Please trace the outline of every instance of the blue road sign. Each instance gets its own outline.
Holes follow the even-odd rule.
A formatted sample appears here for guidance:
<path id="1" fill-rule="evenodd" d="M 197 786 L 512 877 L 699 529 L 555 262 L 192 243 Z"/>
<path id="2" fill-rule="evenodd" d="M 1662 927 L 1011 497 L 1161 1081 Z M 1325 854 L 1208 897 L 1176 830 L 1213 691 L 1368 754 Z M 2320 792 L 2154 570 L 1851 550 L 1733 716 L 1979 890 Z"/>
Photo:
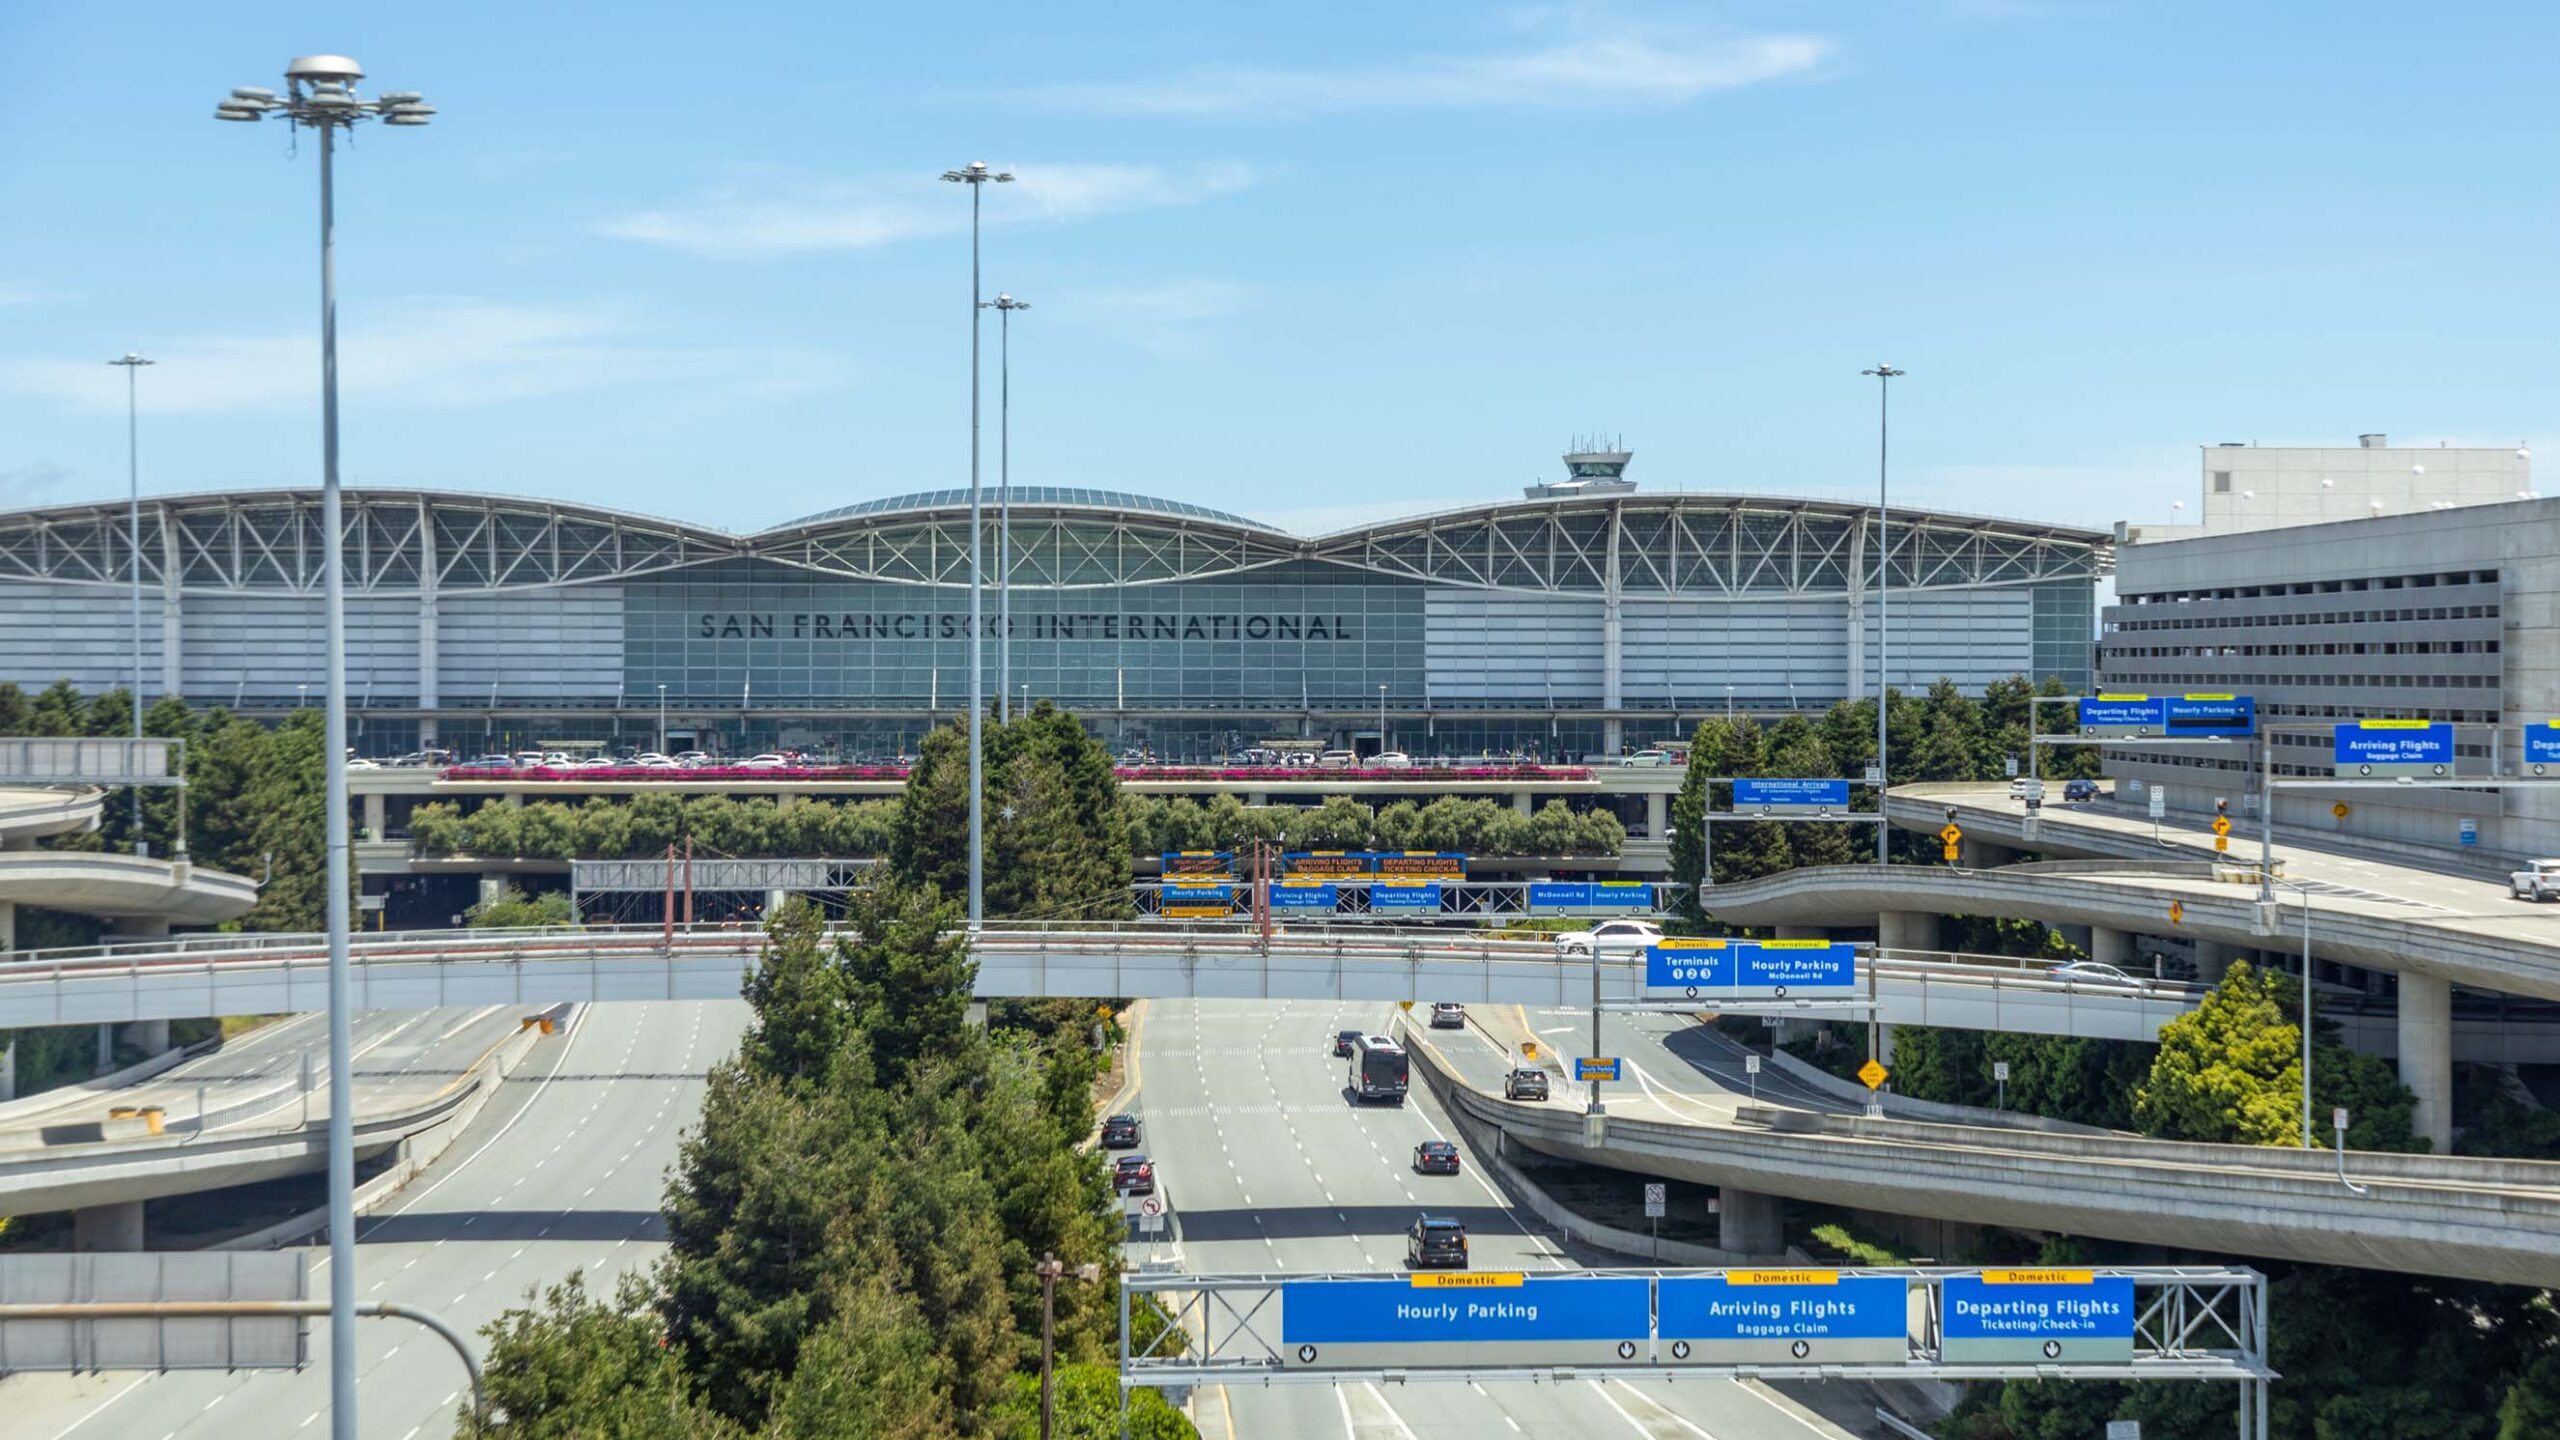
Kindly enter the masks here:
<path id="1" fill-rule="evenodd" d="M 1590 906 L 1592 887 L 1589 882 L 1567 881 L 1532 881 L 1528 883 L 1527 902 L 1531 913 L 1569 914 L 1582 912 Z"/>
<path id="2" fill-rule="evenodd" d="M 1657 1362 L 1725 1363 L 1854 1362 L 1900 1363 L 1909 1360 L 1909 1286 L 1905 1278 L 1844 1275 L 1832 1270 L 1733 1271 L 1715 1275 L 1661 1278 L 1658 1287 Z"/>
<path id="3" fill-rule="evenodd" d="M 1622 1061 L 1620 1057 L 1576 1057 L 1576 1080 L 1584 1082 L 1600 1081 L 1615 1082 L 1622 1079 Z"/>
<path id="4" fill-rule="evenodd" d="M 1229 883 L 1199 884 L 1166 883 L 1161 890 L 1160 914 L 1176 918 L 1225 918 L 1233 913 L 1235 886 Z"/>
<path id="5" fill-rule="evenodd" d="M 2164 698 L 2164 734 L 2175 737 L 2235 737 L 2255 734 L 2254 697 L 2214 694 L 2192 694 Z"/>
<path id="6" fill-rule="evenodd" d="M 1856 983 L 1854 943 L 1817 940 L 1663 939 L 1647 949 L 1646 988 L 1674 992 L 1685 998 L 1763 998 L 1793 995 L 1808 991 L 1848 992 Z"/>
<path id="7" fill-rule="evenodd" d="M 1651 910 L 1655 908 L 1653 883 L 1645 881 L 1605 880 L 1590 883 L 1589 906 L 1595 911 Z"/>
<path id="8" fill-rule="evenodd" d="M 1489 1272 L 1421 1273 L 1408 1277 L 1292 1282 L 1281 1286 L 1282 1363 L 1297 1370 L 1400 1366 L 1641 1364 L 1651 1351 L 1651 1282 L 1643 1277 L 1533 1276 Z"/>
<path id="9" fill-rule="evenodd" d="M 1381 878 L 1369 887 L 1370 909 L 1374 912 L 1417 913 L 1437 913 L 1441 906 L 1441 885 L 1435 881 L 1394 881 Z"/>
<path id="10" fill-rule="evenodd" d="M 2524 761 L 2530 767 L 2560 766 L 2560 720 L 2546 720 L 2538 723 L 2528 723 L 2523 727 Z M 2546 773 L 2540 768 L 2534 768 L 2532 773 L 2539 774 Z"/>
<path id="11" fill-rule="evenodd" d="M 1233 851 L 1160 851 L 1161 871 L 1167 877 L 1182 875 L 1231 876 L 1235 867 Z"/>
<path id="12" fill-rule="evenodd" d="M 1845 813 L 1849 802 L 1849 782 L 1841 779 L 1762 778 L 1733 780 L 1733 809 L 1735 813 Z"/>
<path id="13" fill-rule="evenodd" d="M 2066 1270 L 1987 1270 L 1975 1276 L 1948 1276 L 1943 1283 L 1941 1357 L 1946 1363 L 2034 1363 L 2056 1361 L 2122 1362 L 2131 1360 L 2136 1316 L 2133 1279 Z"/>
<path id="14" fill-rule="evenodd" d="M 2139 695 L 2103 695 L 2081 699 L 2077 706 L 2077 722 L 2084 733 L 2112 736 L 2147 736 L 2160 734 L 2166 725 L 2166 702 L 2164 698 Z"/>
<path id="15" fill-rule="evenodd" d="M 2455 726 L 2449 722 L 2409 720 L 2359 720 L 2334 726 L 2333 763 L 2337 776 L 2358 778 L 2451 777 L 2455 766 Z"/>
<path id="16" fill-rule="evenodd" d="M 1269 890 L 1271 908 L 1275 911 L 1330 914 L 1338 907 L 1338 887 L 1330 882 L 1294 882 L 1285 880 L 1273 884 Z"/>

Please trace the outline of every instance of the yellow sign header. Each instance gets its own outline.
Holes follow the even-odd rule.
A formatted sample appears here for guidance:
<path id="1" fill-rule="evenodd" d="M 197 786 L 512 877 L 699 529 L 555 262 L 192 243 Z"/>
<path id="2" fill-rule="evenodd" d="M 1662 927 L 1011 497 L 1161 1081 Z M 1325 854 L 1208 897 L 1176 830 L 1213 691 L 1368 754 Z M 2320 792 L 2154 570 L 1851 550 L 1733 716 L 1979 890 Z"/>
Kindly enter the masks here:
<path id="1" fill-rule="evenodd" d="M 1981 1274 L 1984 1284 L 2054 1285 L 2088 1285 L 2094 1283 L 2094 1272 L 2083 1269 L 1988 1269 Z"/>
<path id="2" fill-rule="evenodd" d="M 1730 1270 L 1723 1273 L 1727 1285 L 1837 1285 L 1839 1276 L 1836 1270 Z"/>
<path id="3" fill-rule="evenodd" d="M 1519 1272 L 1454 1272 L 1432 1273 L 1414 1273 L 1410 1278 L 1412 1288 L 1441 1288 L 1464 1289 L 1489 1288 L 1516 1288 L 1525 1285 L 1525 1276 Z"/>
<path id="4" fill-rule="evenodd" d="M 2145 694 L 2102 694 L 2094 698 L 2104 701 L 2144 701 L 2152 698 Z"/>
<path id="5" fill-rule="evenodd" d="M 1826 939 L 1789 938 L 1762 940 L 1755 942 L 1757 948 L 1764 950 L 1769 949 L 1826 949 L 1832 942 Z"/>
<path id="6" fill-rule="evenodd" d="M 2424 729 L 2438 722 L 2410 719 L 2385 719 L 2383 720 L 2360 720 L 2356 722 L 2359 729 Z"/>
<path id="7" fill-rule="evenodd" d="M 1673 937 L 1654 941 L 1656 949 L 1718 949 L 1727 948 L 1731 942 L 1727 938 Z"/>
<path id="8" fill-rule="evenodd" d="M 2236 694 L 2187 694 L 2183 698 L 2189 701 L 2204 702 L 2227 702 L 2237 699 Z"/>

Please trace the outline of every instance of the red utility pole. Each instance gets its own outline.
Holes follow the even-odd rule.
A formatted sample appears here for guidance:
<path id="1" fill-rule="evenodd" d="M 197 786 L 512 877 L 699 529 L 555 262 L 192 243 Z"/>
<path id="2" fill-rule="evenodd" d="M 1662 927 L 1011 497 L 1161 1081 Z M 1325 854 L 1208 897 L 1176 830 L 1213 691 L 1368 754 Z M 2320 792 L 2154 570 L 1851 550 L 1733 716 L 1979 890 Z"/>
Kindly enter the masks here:
<path id="1" fill-rule="evenodd" d="M 689 929 L 695 922 L 695 902 L 692 867 L 693 845 L 689 832 L 684 839 L 684 921 Z"/>
<path id="2" fill-rule="evenodd" d="M 675 845 L 671 842 L 665 850 L 665 890 L 662 914 L 664 925 L 664 943 L 671 951 L 675 912 Z"/>

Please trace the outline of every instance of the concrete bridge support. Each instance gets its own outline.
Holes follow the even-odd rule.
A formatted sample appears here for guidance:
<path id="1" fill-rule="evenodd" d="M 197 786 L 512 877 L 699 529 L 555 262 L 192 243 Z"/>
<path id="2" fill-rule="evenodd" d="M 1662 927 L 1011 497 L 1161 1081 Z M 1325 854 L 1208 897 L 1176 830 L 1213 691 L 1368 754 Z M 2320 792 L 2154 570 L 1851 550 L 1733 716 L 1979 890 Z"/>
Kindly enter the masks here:
<path id="1" fill-rule="evenodd" d="M 2411 1122 L 2416 1133 L 2430 1141 L 2437 1155 L 2451 1152 L 2452 1107 L 2450 984 L 2446 980 L 2406 970 L 2399 977 L 2397 1045 L 2399 1078 L 2417 1097 Z M 2316 1125 L 2327 1117 L 2314 1116 Z"/>
<path id="2" fill-rule="evenodd" d="M 1646 812 L 1647 834 L 1649 838 L 1659 841 L 1667 839 L 1669 830 L 1668 813 L 1669 795 L 1665 793 L 1651 793 L 1646 796 Z"/>
<path id="3" fill-rule="evenodd" d="M 148 1054 L 157 1055 L 170 1048 L 170 1029 L 168 1019 L 129 1022 L 123 1028 L 123 1037 Z M 152 917 L 128 917 L 116 921 L 118 935 L 140 937 L 169 935 L 171 927 L 167 919 Z M 113 1068 L 114 1041 L 110 1033 L 101 1033 L 98 1062 L 102 1073 Z"/>
<path id="4" fill-rule="evenodd" d="M 2131 973 L 2136 969 L 2133 957 L 2132 935 L 2128 932 L 2105 927 L 2090 926 L 2088 948 L 2091 959 L 2096 962 L 2112 965 Z"/>
<path id="5" fill-rule="evenodd" d="M 1959 842 L 1957 865 L 1964 869 L 1989 869 L 2016 863 L 2022 853 L 2014 848 L 1969 837 Z"/>
<path id="6" fill-rule="evenodd" d="M 133 1200 L 83 1208 L 74 1212 L 73 1246 L 77 1253 L 139 1251 L 145 1248 L 144 1212 L 145 1201 Z"/>
<path id="7" fill-rule="evenodd" d="M 1940 950 L 1940 915 L 1927 912 L 1889 912 L 1881 912 L 1878 917 L 1878 939 L 1881 946 L 1890 950 Z"/>
<path id="8" fill-rule="evenodd" d="M 2219 984 L 2240 952 L 2238 947 L 2224 943 L 2199 938 L 2193 941 L 2198 982 L 2209 985 Z"/>
<path id="9" fill-rule="evenodd" d="M 1755 1256 L 1773 1256 L 1784 1254 L 1783 1201 L 1778 1196 L 1742 1191 L 1728 1186 L 1719 1189 L 1719 1248 L 1731 1253 Z"/>

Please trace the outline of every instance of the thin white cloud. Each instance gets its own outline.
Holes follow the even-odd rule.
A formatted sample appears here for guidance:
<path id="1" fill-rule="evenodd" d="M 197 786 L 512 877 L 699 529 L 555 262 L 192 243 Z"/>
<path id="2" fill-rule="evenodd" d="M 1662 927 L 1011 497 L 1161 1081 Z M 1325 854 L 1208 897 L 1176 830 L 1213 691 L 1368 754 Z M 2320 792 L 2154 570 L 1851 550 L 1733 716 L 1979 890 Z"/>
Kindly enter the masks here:
<path id="1" fill-rule="evenodd" d="M 30 306 L 62 303 L 77 297 L 68 293 L 30 284 L 0 281 L 0 308 Z"/>
<path id="2" fill-rule="evenodd" d="M 891 186 L 807 184 L 782 193 L 729 191 L 686 206 L 648 210 L 616 218 L 601 228 L 609 235 L 719 259 L 767 259 L 810 253 L 867 249 L 961 232 L 968 226 L 968 204 L 963 196 L 933 193 L 939 181 L 914 181 Z M 1224 164 L 1177 171 L 1149 165 L 1063 164 L 1014 167 L 1017 180 L 984 197 L 986 224 L 1004 224 L 1034 218 L 1070 223 L 1108 214 L 1189 204 L 1241 189 L 1253 178 L 1242 165 Z"/>
<path id="3" fill-rule="evenodd" d="M 1327 70 L 1214 65 L 1157 80 L 1048 86 L 1022 92 L 1025 99 L 1053 108 L 1137 116 L 1289 116 L 1381 110 L 1681 104 L 1712 93 L 1809 73 L 1831 54 L 1832 44 L 1822 37 L 1786 34 L 1709 41 L 1665 42 L 1632 35 L 1588 37 L 1515 53 L 1423 57 L 1394 63 Z"/>
<path id="4" fill-rule="evenodd" d="M 1058 306 L 1068 317 L 1089 316 L 1102 328 L 1154 354 L 1170 358 L 1197 354 L 1205 345 L 1204 327 L 1250 308 L 1258 296 L 1250 287 L 1223 280 L 1186 278 L 1145 285 L 1102 288 L 1073 292 L 1061 297 Z"/>
<path id="5" fill-rule="evenodd" d="M 842 382 L 842 366 L 832 358 L 656 343 L 635 318 L 612 307 L 526 306 L 466 297 L 415 297 L 387 302 L 351 320 L 341 339 L 340 385 L 346 394 L 394 397 L 411 407 L 463 407 L 646 386 L 719 387 L 801 391 Z M 144 381 L 150 409 L 159 413 L 214 413 L 311 404 L 314 339 L 308 332 L 182 335 L 155 347 L 155 366 Z M 121 377 L 101 362 L 53 358 L 0 361 L 0 389 L 86 410 L 115 410 L 124 404 Z"/>

